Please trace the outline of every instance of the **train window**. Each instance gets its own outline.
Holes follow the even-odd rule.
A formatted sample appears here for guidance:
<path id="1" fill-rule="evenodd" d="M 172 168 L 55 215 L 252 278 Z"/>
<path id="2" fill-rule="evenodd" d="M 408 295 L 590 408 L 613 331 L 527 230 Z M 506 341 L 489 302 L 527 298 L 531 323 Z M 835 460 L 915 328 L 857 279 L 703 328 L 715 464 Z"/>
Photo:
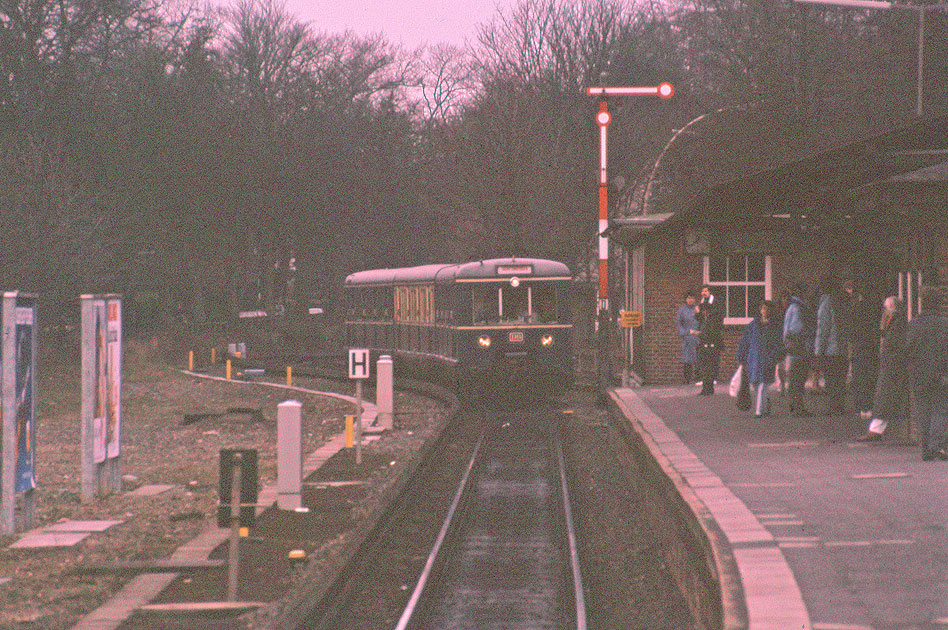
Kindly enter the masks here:
<path id="1" fill-rule="evenodd" d="M 403 287 L 396 287 L 395 292 L 395 305 L 396 321 L 403 322 L 407 320 L 407 289 Z"/>
<path id="2" fill-rule="evenodd" d="M 531 298 L 533 319 L 538 322 L 549 323 L 556 321 L 556 311 L 555 288 L 551 285 L 547 284 L 545 285 L 538 285 L 531 287 Z"/>
<path id="3" fill-rule="evenodd" d="M 435 322 L 433 287 L 428 286 L 424 288 L 425 294 L 425 323 L 431 324 Z"/>
<path id="4" fill-rule="evenodd" d="M 482 324 L 490 322 L 496 322 L 499 316 L 498 311 L 498 292 L 496 286 L 480 285 L 475 285 L 472 290 L 473 320 L 474 324 Z"/>
<path id="5" fill-rule="evenodd" d="M 529 289 L 524 284 L 516 287 L 510 286 L 505 286 L 501 288 L 501 321 L 515 321 L 520 322 L 527 321 L 529 313 Z"/>

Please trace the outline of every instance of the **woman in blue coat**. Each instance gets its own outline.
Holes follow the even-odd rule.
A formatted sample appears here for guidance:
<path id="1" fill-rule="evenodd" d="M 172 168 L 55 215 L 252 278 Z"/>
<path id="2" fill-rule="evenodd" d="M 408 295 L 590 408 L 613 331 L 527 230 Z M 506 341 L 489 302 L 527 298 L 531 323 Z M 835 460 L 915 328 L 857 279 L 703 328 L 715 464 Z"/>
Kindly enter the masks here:
<path id="1" fill-rule="evenodd" d="M 774 382 L 777 363 L 783 359 L 784 354 L 782 338 L 782 327 L 779 321 L 773 321 L 774 306 L 771 301 L 765 300 L 761 302 L 758 316 L 746 326 L 738 346 L 737 355 L 738 362 L 744 366 L 754 399 L 754 411 L 756 418 L 769 414 L 770 408 L 768 386 Z"/>

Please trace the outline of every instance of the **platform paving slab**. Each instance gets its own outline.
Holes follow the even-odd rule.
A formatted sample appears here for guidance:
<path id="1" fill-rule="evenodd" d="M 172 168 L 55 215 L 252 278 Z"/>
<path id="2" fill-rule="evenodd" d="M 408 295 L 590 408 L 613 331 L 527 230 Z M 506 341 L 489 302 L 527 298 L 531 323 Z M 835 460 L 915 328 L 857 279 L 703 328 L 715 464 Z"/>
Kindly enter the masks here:
<path id="1" fill-rule="evenodd" d="M 93 533 L 102 532 L 113 526 L 124 522 L 120 520 L 70 520 L 43 527 L 27 532 L 19 539 L 10 545 L 10 549 L 18 549 L 52 547 L 73 546 Z"/>
<path id="2" fill-rule="evenodd" d="M 174 486 L 167 484 L 146 484 L 129 493 L 132 496 L 141 497 L 156 496 L 173 488 Z"/>

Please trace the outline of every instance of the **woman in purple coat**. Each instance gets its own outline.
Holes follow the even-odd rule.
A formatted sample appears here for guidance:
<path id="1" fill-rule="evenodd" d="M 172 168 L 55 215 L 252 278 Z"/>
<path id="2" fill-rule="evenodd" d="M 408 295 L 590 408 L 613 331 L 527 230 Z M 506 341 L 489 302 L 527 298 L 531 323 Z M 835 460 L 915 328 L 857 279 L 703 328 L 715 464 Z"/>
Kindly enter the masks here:
<path id="1" fill-rule="evenodd" d="M 745 327 L 738 346 L 737 357 L 738 362 L 743 365 L 748 377 L 754 399 L 754 411 L 756 418 L 770 413 L 770 406 L 768 388 L 775 380 L 776 364 L 783 359 L 782 327 L 780 321 L 773 321 L 774 305 L 770 300 L 763 300 L 760 305 L 759 315 Z"/>

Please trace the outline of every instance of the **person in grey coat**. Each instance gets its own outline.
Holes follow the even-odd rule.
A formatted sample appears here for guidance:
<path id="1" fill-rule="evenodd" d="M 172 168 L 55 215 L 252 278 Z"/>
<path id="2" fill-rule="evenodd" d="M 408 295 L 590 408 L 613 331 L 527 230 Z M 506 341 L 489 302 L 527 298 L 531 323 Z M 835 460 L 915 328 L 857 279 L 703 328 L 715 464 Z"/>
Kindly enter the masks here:
<path id="1" fill-rule="evenodd" d="M 908 324 L 906 336 L 906 358 L 909 368 L 910 387 L 912 396 L 912 419 L 922 430 L 922 457 L 923 461 L 948 460 L 948 451 L 946 447 L 946 433 L 948 429 L 948 318 L 940 315 L 942 296 L 940 290 L 935 287 L 924 287 L 921 293 L 921 313 Z"/>
<path id="2" fill-rule="evenodd" d="M 859 437 L 858 441 L 870 442 L 880 440 L 890 422 L 905 417 L 909 407 L 909 399 L 905 353 L 906 331 L 907 323 L 903 306 L 900 300 L 894 296 L 889 296 L 884 300 L 880 325 L 881 337 L 879 345 L 879 368 L 872 405 L 872 416 L 866 433 Z"/>
<path id="3" fill-rule="evenodd" d="M 801 282 L 796 282 L 791 290 L 791 297 L 783 319 L 783 338 L 786 354 L 789 358 L 787 371 L 790 414 L 797 416 L 807 416 L 811 415 L 804 402 L 805 386 L 814 345 L 813 330 L 815 318 L 812 310 L 805 300 L 806 286 Z"/>
<path id="4" fill-rule="evenodd" d="M 832 275 L 827 275 L 820 279 L 819 289 L 820 297 L 817 312 L 814 347 L 814 356 L 824 376 L 826 385 L 825 389 L 829 399 L 828 415 L 842 415 L 845 409 L 846 381 L 848 369 L 849 322 L 850 318 L 849 301 L 838 279 Z"/>
<path id="5" fill-rule="evenodd" d="M 697 317 L 696 296 L 694 291 L 686 291 L 685 296 L 685 304 L 678 308 L 676 319 L 676 327 L 681 340 L 681 356 L 683 383 L 687 385 L 694 383 L 697 376 L 697 349 L 699 341 L 700 327 Z"/>

